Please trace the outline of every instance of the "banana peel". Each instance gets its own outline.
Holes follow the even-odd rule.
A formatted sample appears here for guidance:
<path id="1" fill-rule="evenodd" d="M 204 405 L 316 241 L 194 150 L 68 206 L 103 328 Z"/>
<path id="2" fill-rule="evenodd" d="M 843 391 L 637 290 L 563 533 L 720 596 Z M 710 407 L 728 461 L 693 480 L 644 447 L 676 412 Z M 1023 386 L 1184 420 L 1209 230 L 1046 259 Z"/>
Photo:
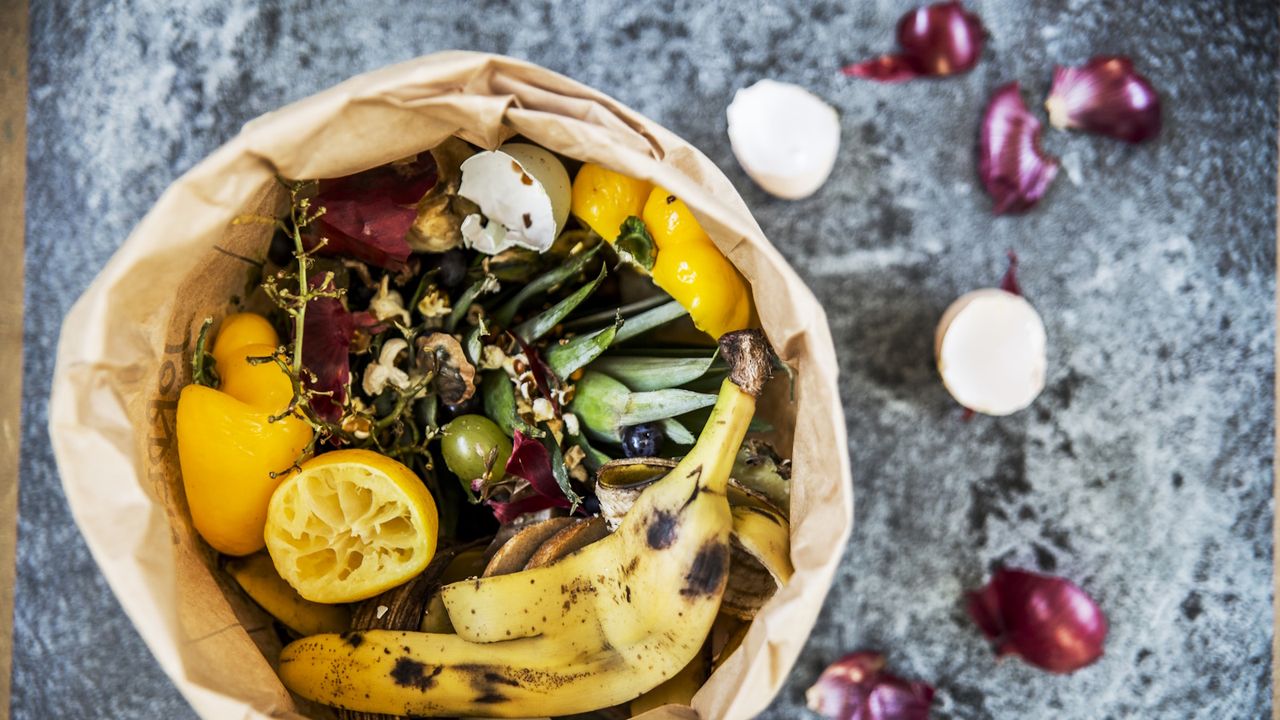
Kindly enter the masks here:
<path id="1" fill-rule="evenodd" d="M 784 512 L 766 495 L 731 479 L 726 491 L 733 516 L 731 543 L 730 575 L 720 611 L 742 620 L 750 620 L 781 586 L 790 580 L 793 570 L 789 555 L 789 525 Z M 601 468 L 596 482 L 603 520 L 614 526 L 620 523 L 643 490 L 674 465 L 673 461 L 660 458 L 633 458 L 612 461 Z"/>
<path id="2" fill-rule="evenodd" d="M 316 603 L 303 598 L 278 574 L 270 557 L 264 551 L 252 555 L 226 558 L 223 566 L 250 598 L 269 614 L 298 635 L 303 636 L 345 631 L 350 626 L 351 614 L 347 606 Z"/>
<path id="3" fill-rule="evenodd" d="M 670 704 L 689 706 L 693 697 L 706 681 L 711 671 L 710 643 L 708 642 L 698 654 L 676 675 L 663 683 L 632 701 L 629 706 L 630 713 L 634 716 Z"/>
<path id="4" fill-rule="evenodd" d="M 280 655 L 279 672 L 286 686 L 303 697 L 344 709 L 402 715 L 516 717 L 581 713 L 626 703 L 677 675 L 699 653 L 717 615 L 729 574 L 732 516 L 726 496 L 729 474 L 770 368 L 767 345 L 760 331 L 726 333 L 720 344 L 732 371 L 722 386 L 709 423 L 688 455 L 665 477 L 644 491 L 616 532 L 549 565 L 446 585 L 440 592 L 457 635 L 381 630 L 304 638 L 287 646 Z"/>

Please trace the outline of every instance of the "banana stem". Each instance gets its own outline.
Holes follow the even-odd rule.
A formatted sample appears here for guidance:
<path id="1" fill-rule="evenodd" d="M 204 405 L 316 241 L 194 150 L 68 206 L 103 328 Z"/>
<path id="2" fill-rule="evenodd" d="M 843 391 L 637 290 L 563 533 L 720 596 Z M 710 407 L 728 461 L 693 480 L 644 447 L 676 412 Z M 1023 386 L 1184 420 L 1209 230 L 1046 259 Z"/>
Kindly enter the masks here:
<path id="1" fill-rule="evenodd" d="M 737 450 L 742 443 L 754 414 L 756 401 L 772 372 L 771 350 L 762 332 L 758 330 L 744 330 L 725 334 L 720 340 L 721 353 L 729 363 L 730 369 L 729 377 L 723 382 L 710 416 L 695 445 L 681 462 L 681 466 L 692 463 L 696 466 L 683 469 L 688 473 L 698 472 L 698 487 L 713 493 L 725 494 Z M 672 474 L 679 474 L 682 468 L 678 466 Z"/>
<path id="2" fill-rule="evenodd" d="M 698 488 L 717 494 L 725 494 L 738 448 L 744 439 L 754 411 L 756 398 L 726 379 L 722 384 L 717 401 L 703 431 L 681 465 L 691 461 L 698 465 L 687 469 L 688 473 L 698 472 Z M 671 473 L 678 476 L 682 469 L 678 467 Z"/>

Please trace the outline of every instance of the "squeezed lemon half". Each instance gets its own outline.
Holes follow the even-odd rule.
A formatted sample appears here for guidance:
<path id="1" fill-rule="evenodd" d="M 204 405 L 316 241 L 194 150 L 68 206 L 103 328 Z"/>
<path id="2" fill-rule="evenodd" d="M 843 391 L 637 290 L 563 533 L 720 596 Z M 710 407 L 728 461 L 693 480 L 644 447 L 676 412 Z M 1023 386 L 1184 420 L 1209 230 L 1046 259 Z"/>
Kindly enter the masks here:
<path id="1" fill-rule="evenodd" d="M 436 548 L 438 525 L 437 507 L 424 484 L 411 470 L 395 460 L 368 450 L 351 449 L 330 452 L 303 463 L 300 471 L 281 484 L 271 497 L 265 531 L 266 545 L 278 573 L 305 599 L 326 604 L 364 600 L 419 575 L 431 560 Z"/>

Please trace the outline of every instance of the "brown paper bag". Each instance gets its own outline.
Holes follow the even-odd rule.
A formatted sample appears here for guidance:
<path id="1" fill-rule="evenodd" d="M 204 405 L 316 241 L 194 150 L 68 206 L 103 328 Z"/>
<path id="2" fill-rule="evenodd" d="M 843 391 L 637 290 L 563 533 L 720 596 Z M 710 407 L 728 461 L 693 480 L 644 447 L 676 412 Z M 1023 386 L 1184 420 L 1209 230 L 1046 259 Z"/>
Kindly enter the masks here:
<path id="1" fill-rule="evenodd" d="M 49 410 L 54 449 L 71 510 L 108 582 L 164 670 L 202 717 L 324 717 L 325 710 L 304 706 L 283 688 L 271 666 L 279 648 L 268 619 L 216 570 L 216 558 L 192 530 L 177 466 L 173 425 L 178 390 L 190 380 L 189 360 L 195 329 L 205 315 L 222 316 L 248 291 L 255 262 L 264 257 L 270 230 L 231 222 L 245 213 L 273 214 L 283 209 L 283 194 L 274 177 L 319 178 L 345 175 L 425 150 L 452 134 L 488 149 L 517 134 L 571 158 L 594 162 L 663 185 L 688 203 L 718 246 L 751 282 L 764 329 L 782 358 L 798 371 L 794 402 L 772 402 L 784 449 L 791 444 L 794 472 L 791 512 L 794 577 L 757 616 L 741 648 L 716 672 L 692 701 L 702 718 L 747 718 L 763 710 L 780 687 L 815 622 L 852 525 L 852 493 L 833 347 L 822 308 L 764 236 L 728 180 L 701 153 L 663 128 L 600 93 L 530 63 L 478 53 L 451 52 L 434 55 L 361 76 L 253 121 L 236 137 L 172 185 L 73 307 L 63 326 Z M 691 711 L 671 706 L 650 712 L 653 718 L 689 717 Z"/>

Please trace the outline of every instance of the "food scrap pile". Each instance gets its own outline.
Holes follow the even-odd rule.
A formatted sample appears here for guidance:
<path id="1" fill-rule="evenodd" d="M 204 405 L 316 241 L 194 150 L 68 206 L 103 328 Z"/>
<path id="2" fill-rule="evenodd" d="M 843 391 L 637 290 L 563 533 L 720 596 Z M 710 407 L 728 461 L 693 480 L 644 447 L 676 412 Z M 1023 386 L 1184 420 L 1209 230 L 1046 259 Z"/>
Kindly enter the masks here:
<path id="1" fill-rule="evenodd" d="M 620 708 L 634 712 L 688 699 L 741 640 L 751 618 L 789 576 L 789 464 L 770 445 L 746 435 L 769 427 L 754 414 L 756 398 L 777 363 L 756 324 L 749 286 L 678 197 L 599 165 L 568 163 L 538 145 L 516 141 L 488 151 L 451 138 L 427 152 L 344 178 L 282 182 L 289 200 L 281 217 L 242 217 L 274 228 L 260 283 L 237 313 L 204 322 L 192 359 L 192 383 L 181 391 L 177 425 L 181 471 L 194 525 L 248 595 L 278 620 L 287 641 L 278 669 L 289 690 L 347 711 L 396 715 L 559 715 Z"/>

